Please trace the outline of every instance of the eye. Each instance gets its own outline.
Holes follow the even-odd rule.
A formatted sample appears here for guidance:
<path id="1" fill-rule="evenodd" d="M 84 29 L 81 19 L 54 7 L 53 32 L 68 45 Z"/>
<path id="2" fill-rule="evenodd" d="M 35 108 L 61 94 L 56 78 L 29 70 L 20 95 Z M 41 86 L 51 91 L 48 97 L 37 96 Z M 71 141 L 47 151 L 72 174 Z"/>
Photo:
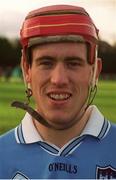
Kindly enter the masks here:
<path id="1" fill-rule="evenodd" d="M 53 59 L 44 57 L 45 58 L 42 58 L 37 61 L 37 65 L 44 69 L 49 69 L 53 67 L 54 66 L 54 62 Z"/>
<path id="2" fill-rule="evenodd" d="M 76 60 L 69 60 L 71 61 L 67 61 L 67 66 L 70 68 L 76 68 L 83 65 L 82 64 L 80 61 Z"/>
<path id="3" fill-rule="evenodd" d="M 51 68 L 53 66 L 53 62 L 50 60 L 44 60 L 40 62 L 40 65 L 44 67 L 45 68 Z"/>

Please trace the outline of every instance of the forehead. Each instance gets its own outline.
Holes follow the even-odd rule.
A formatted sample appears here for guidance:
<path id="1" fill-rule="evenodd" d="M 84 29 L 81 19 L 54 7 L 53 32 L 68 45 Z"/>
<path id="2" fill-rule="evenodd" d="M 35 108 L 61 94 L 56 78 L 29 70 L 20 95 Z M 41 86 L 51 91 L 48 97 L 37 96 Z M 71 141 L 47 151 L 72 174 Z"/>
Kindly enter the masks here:
<path id="1" fill-rule="evenodd" d="M 33 47 L 32 48 L 32 55 L 35 56 L 49 55 L 52 56 L 78 56 L 82 58 L 85 58 L 87 54 L 87 45 L 84 43 L 75 43 L 71 42 L 73 43 L 69 42 L 71 43 L 60 42 L 62 43 L 50 43 L 41 45 L 37 45 Z"/>

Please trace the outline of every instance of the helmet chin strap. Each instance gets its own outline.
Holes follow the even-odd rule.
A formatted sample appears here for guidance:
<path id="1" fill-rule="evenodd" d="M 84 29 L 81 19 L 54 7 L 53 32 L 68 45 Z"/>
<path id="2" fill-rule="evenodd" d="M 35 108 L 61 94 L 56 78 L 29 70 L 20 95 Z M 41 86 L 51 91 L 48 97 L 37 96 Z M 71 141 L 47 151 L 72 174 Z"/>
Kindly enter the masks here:
<path id="1" fill-rule="evenodd" d="M 22 102 L 16 101 L 12 102 L 11 105 L 13 107 L 20 108 L 27 111 L 31 116 L 43 125 L 48 126 L 46 127 L 51 127 L 51 125 L 49 125 L 49 123 L 36 111 L 31 107 L 27 105 L 29 104 L 27 104 Z"/>
<path id="2" fill-rule="evenodd" d="M 89 91 L 89 93 L 87 101 L 87 105 L 85 109 L 86 110 L 92 103 L 96 95 L 97 91 L 97 85 L 95 85 L 94 88 L 90 86 Z"/>

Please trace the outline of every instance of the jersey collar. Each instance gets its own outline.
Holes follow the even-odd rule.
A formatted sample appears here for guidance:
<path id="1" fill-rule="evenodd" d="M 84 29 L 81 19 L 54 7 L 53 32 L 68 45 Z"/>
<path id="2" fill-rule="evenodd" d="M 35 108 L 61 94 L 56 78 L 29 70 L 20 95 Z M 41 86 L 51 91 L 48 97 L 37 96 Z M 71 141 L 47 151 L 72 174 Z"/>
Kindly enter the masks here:
<path id="1" fill-rule="evenodd" d="M 93 106 L 90 106 L 91 110 L 91 113 L 90 118 L 84 129 L 81 134 L 81 136 L 84 135 L 91 135 L 95 137 L 98 137 L 100 139 L 104 137 L 107 133 L 110 127 L 110 122 L 106 120 L 105 119 L 104 117 L 95 105 L 91 105 Z"/>
<path id="2" fill-rule="evenodd" d="M 90 135 L 100 139 L 104 137 L 107 133 L 109 131 L 110 125 L 109 121 L 106 121 L 104 118 L 104 117 L 97 108 L 96 106 L 89 106 L 91 107 L 88 107 L 92 109 L 90 118 L 85 127 L 82 133 L 81 133 L 80 137 L 84 135 Z M 39 133 L 37 131 L 33 123 L 32 118 L 28 113 L 26 113 L 23 119 L 21 124 L 17 127 L 15 129 L 15 136 L 17 143 L 29 144 L 31 143 L 42 142 L 43 140 Z"/>

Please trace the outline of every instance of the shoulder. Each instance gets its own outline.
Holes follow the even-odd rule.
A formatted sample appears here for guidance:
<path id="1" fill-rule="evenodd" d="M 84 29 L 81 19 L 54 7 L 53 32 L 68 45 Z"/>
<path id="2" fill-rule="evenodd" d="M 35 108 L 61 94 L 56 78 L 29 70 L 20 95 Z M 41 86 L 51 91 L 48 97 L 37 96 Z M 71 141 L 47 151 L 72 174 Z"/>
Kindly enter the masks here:
<path id="1" fill-rule="evenodd" d="M 116 147 L 116 124 L 111 122 L 112 121 L 108 121 L 110 125 L 106 133 L 106 135 L 104 139 L 106 140 L 104 141 L 106 141 L 111 145 Z"/>
<path id="2" fill-rule="evenodd" d="M 0 136 L 0 149 L 2 149 L 2 147 L 9 146 L 14 142 L 15 142 L 15 129 L 13 129 Z"/>
<path id="3" fill-rule="evenodd" d="M 111 133 L 116 134 L 116 124 L 111 122 L 109 123 L 111 124 L 110 131 Z"/>

